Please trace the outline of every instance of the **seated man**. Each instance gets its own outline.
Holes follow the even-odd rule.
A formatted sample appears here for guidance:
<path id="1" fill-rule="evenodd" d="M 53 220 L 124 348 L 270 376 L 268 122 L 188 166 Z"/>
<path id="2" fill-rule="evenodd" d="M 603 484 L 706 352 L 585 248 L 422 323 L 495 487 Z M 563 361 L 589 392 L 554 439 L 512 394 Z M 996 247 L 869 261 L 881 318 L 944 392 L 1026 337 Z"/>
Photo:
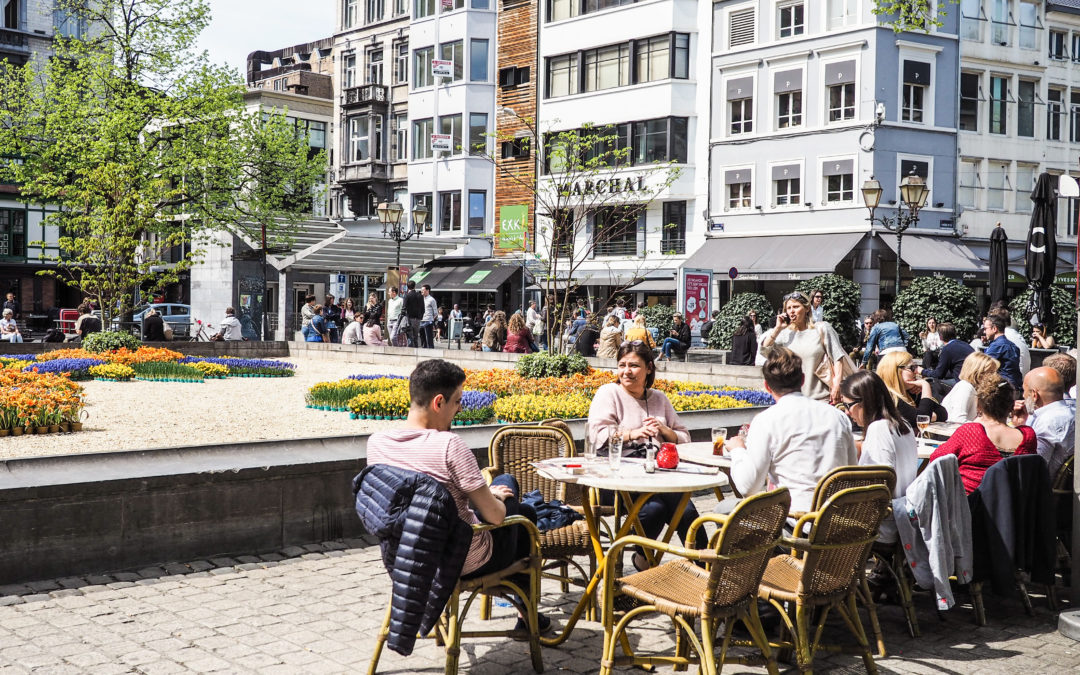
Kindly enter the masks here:
<path id="1" fill-rule="evenodd" d="M 818 480 L 831 470 L 839 466 L 856 465 L 858 460 L 850 423 L 843 413 L 828 404 L 805 397 L 801 392 L 803 377 L 801 358 L 786 348 L 775 347 L 768 357 L 763 369 L 766 390 L 776 399 L 776 403 L 756 417 L 750 426 L 745 442 L 739 437 L 729 440 L 732 485 L 745 497 L 775 487 L 787 487 L 791 495 L 791 510 L 805 512 L 812 507 L 813 494 Z"/>
<path id="2" fill-rule="evenodd" d="M 228 341 L 239 341 L 243 339 L 240 321 L 235 316 L 235 311 L 233 307 L 228 307 L 225 312 L 226 316 L 222 320 L 220 324 L 220 330 L 216 337 Z"/>
<path id="3" fill-rule="evenodd" d="M 490 486 L 484 480 L 475 457 L 467 444 L 450 430 L 453 419 L 459 410 L 466 376 L 461 368 L 446 361 L 434 359 L 420 362 L 412 372 L 409 379 L 410 407 L 406 424 L 401 428 L 372 434 L 367 443 L 367 463 L 387 465 L 426 474 L 446 487 L 456 503 L 459 517 L 467 524 L 499 524 L 509 515 L 522 515 L 536 522 L 536 512 L 531 506 L 520 504 L 519 486 L 513 477 L 505 474 L 496 478 Z M 521 527 L 507 527 L 494 530 L 474 533 L 462 572 L 462 578 L 472 578 L 494 573 L 529 555 L 529 538 Z M 541 616 L 539 620 L 542 631 L 550 627 L 550 619 Z M 525 621 L 519 618 L 517 629 L 525 629 Z"/>
<path id="4" fill-rule="evenodd" d="M 1064 398 L 1065 388 L 1060 374 L 1052 368 L 1044 366 L 1030 370 L 1023 380 L 1023 401 L 1017 401 L 1013 416 L 1013 423 L 1018 426 L 1028 423 L 1036 433 L 1037 453 L 1046 460 L 1052 481 L 1062 465 L 1074 452 L 1075 400 Z"/>

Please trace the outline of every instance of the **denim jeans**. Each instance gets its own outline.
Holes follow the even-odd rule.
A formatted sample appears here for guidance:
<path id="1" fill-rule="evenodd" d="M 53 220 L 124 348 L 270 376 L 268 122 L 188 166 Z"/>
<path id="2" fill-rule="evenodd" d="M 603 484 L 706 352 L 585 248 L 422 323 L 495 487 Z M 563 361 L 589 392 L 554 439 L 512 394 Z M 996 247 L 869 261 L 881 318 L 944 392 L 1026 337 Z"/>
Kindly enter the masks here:
<path id="1" fill-rule="evenodd" d="M 664 341 L 661 348 L 664 356 L 670 358 L 672 349 L 679 349 L 681 352 L 681 342 L 675 338 L 667 337 Z"/>
<path id="2" fill-rule="evenodd" d="M 517 526 L 492 529 L 492 555 L 480 568 L 466 575 L 462 578 L 476 578 L 502 570 L 517 560 L 527 557 L 530 552 L 530 543 L 524 528 Z M 503 474 L 492 480 L 492 485 L 501 485 L 509 487 L 513 493 L 513 497 L 508 498 L 503 502 L 506 508 L 506 516 L 523 515 L 535 524 L 537 519 L 535 510 L 532 506 L 520 503 L 520 488 L 517 480 L 511 474 Z"/>

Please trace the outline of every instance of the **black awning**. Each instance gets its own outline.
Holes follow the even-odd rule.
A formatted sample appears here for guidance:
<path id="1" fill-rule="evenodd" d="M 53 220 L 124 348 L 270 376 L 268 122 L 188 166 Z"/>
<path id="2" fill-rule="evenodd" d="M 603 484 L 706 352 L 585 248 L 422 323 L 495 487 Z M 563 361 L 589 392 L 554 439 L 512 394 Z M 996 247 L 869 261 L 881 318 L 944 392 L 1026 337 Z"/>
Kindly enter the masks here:
<path id="1" fill-rule="evenodd" d="M 457 268 L 443 279 L 438 286 L 432 285 L 433 291 L 444 292 L 494 292 L 508 280 L 515 275 L 521 275 L 522 267 L 519 261 L 511 260 L 485 260 L 468 267 Z M 533 275 L 526 270 L 526 285 L 533 282 Z"/>

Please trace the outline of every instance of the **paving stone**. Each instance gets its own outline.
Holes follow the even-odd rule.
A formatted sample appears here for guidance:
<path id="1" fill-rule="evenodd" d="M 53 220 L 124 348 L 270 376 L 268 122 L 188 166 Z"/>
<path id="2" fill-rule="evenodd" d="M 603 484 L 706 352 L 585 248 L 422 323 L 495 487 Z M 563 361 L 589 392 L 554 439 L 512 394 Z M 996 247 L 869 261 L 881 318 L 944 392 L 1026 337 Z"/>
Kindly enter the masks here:
<path id="1" fill-rule="evenodd" d="M 208 561 L 198 560 L 187 563 L 187 566 L 192 570 L 196 572 L 202 572 L 211 569 L 215 566 Z"/>
<path id="2" fill-rule="evenodd" d="M 300 556 L 307 552 L 307 550 L 301 547 L 292 546 L 282 549 L 280 552 L 281 555 L 288 558 L 292 558 Z"/>

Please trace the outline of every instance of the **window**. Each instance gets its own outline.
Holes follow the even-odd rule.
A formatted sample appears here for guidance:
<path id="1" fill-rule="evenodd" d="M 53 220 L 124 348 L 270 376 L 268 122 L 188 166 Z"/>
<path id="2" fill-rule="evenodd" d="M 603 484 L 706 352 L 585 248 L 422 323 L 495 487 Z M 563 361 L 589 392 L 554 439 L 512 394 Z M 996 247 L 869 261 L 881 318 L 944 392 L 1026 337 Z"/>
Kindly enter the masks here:
<path id="1" fill-rule="evenodd" d="M 393 10 L 394 16 L 400 16 L 408 14 L 409 0 L 394 0 L 394 6 Z"/>
<path id="2" fill-rule="evenodd" d="M 1005 193 L 1010 188 L 1009 179 L 1009 165 L 1006 163 L 996 163 L 991 161 L 988 174 L 987 205 L 987 210 L 992 210 L 1003 211 L 1005 207 Z"/>
<path id="3" fill-rule="evenodd" d="M 344 0 L 343 23 L 343 28 L 349 28 L 357 25 L 357 10 L 358 0 Z"/>
<path id="4" fill-rule="evenodd" d="M 442 10 L 444 13 L 450 11 L 464 8 L 465 4 L 464 0 L 442 0 Z"/>
<path id="5" fill-rule="evenodd" d="M 661 253 L 666 254 L 681 255 L 686 253 L 686 201 L 681 201 L 663 202 L 662 209 L 662 220 Z"/>
<path id="6" fill-rule="evenodd" d="M 469 118 L 469 144 L 468 148 L 469 154 L 478 155 L 483 155 L 487 153 L 488 138 L 487 135 L 487 123 L 488 115 L 485 113 L 470 113 Z"/>
<path id="7" fill-rule="evenodd" d="M 530 67 L 517 67 L 511 66 L 499 69 L 498 74 L 500 88 L 505 89 L 513 88 L 522 84 L 527 84 L 530 80 Z"/>
<path id="8" fill-rule="evenodd" d="M 439 223 L 438 221 L 439 232 L 461 232 L 461 191 L 447 191 L 438 193 L 439 205 Z"/>
<path id="9" fill-rule="evenodd" d="M 960 77 L 960 98 L 959 105 L 960 109 L 959 128 L 966 131 L 978 131 L 978 124 L 980 93 L 980 73 L 964 73 Z"/>
<path id="10" fill-rule="evenodd" d="M 663 35 L 635 41 L 636 65 L 636 82 L 646 82 L 671 78 L 670 65 L 670 36 Z"/>
<path id="11" fill-rule="evenodd" d="M 309 121 L 307 124 L 307 131 L 309 146 L 320 150 L 326 148 L 326 122 Z"/>
<path id="12" fill-rule="evenodd" d="M 731 135 L 753 132 L 753 78 L 739 78 L 727 81 L 726 87 L 730 119 L 729 131 Z"/>
<path id="13" fill-rule="evenodd" d="M 1072 59 L 1075 62 L 1080 61 L 1080 32 L 1074 32 L 1072 35 L 1071 49 Z M 1068 57 L 1068 53 L 1066 53 L 1064 57 Z"/>
<path id="14" fill-rule="evenodd" d="M 925 161 L 913 160 L 901 160 L 900 165 L 900 173 L 901 179 L 913 173 L 927 181 L 929 187 L 929 163 Z"/>
<path id="15" fill-rule="evenodd" d="M 805 10 L 803 2 L 797 2 L 797 3 L 785 5 L 778 7 L 778 37 L 782 39 L 805 34 Z"/>
<path id="16" fill-rule="evenodd" d="M 382 84 L 383 80 L 383 48 L 369 50 L 367 54 L 367 83 L 372 84 Z"/>
<path id="17" fill-rule="evenodd" d="M 440 44 L 440 59 L 453 62 L 453 75 L 450 79 L 450 82 L 456 82 L 462 80 L 463 76 L 463 42 L 460 40 Z"/>
<path id="18" fill-rule="evenodd" d="M 960 205 L 969 208 L 976 208 L 977 193 L 981 186 L 979 175 L 980 160 L 961 160 L 959 167 L 959 180 L 957 200 Z"/>
<path id="19" fill-rule="evenodd" d="M 369 117 L 365 115 L 348 118 L 348 138 L 347 161 L 352 162 L 364 161 L 370 159 L 370 134 Z"/>
<path id="20" fill-rule="evenodd" d="M 776 92 L 777 128 L 782 129 L 792 127 L 801 126 L 803 109 L 802 104 L 802 71 L 798 70 L 778 72 L 774 74 L 774 92 Z"/>
<path id="21" fill-rule="evenodd" d="M 344 88 L 351 88 L 358 85 L 356 74 L 357 58 L 355 54 L 347 54 L 343 60 L 343 70 Z"/>
<path id="22" fill-rule="evenodd" d="M 924 102 L 926 91 L 930 84 L 930 63 L 906 60 L 903 63 L 903 79 L 901 117 L 902 121 L 918 123 L 924 123 Z"/>
<path id="23" fill-rule="evenodd" d="M 824 163 L 822 173 L 825 185 L 825 201 L 829 204 L 847 203 L 854 201 L 854 159 L 828 161 Z"/>
<path id="24" fill-rule="evenodd" d="M 469 191 L 469 198 L 468 229 L 468 235 L 483 235 L 486 231 L 487 199 L 486 191 Z"/>
<path id="25" fill-rule="evenodd" d="M 6 209 L 0 209 L 0 257 L 26 257 L 26 212 L 22 210 Z"/>
<path id="26" fill-rule="evenodd" d="M 418 193 L 413 195 L 413 208 L 422 207 L 427 210 L 429 214 L 424 227 L 425 232 L 431 232 L 434 228 L 434 215 L 432 197 L 432 193 Z"/>
<path id="27" fill-rule="evenodd" d="M 799 206 L 802 202 L 801 181 L 799 174 L 799 167 L 795 165 L 773 167 L 773 179 L 774 207 Z"/>
<path id="28" fill-rule="evenodd" d="M 1021 137 L 1035 137 L 1035 111 L 1037 82 L 1021 79 L 1018 84 L 1017 129 L 1017 135 Z"/>
<path id="29" fill-rule="evenodd" d="M 413 89 L 434 86 L 434 78 L 432 74 L 432 62 L 434 55 L 434 47 L 425 47 L 414 50 Z"/>
<path id="30" fill-rule="evenodd" d="M 502 141 L 500 144 L 500 157 L 503 159 L 513 159 L 526 158 L 530 156 L 530 147 L 531 145 L 529 137 L 517 137 L 511 140 Z"/>
<path id="31" fill-rule="evenodd" d="M 748 209 L 752 207 L 751 180 L 752 175 L 749 169 L 725 171 L 725 180 L 727 195 L 727 210 L 735 210 Z"/>
<path id="32" fill-rule="evenodd" d="M 577 223 L 573 214 L 573 210 L 565 209 L 556 209 L 551 219 L 552 223 L 552 239 L 555 252 L 554 258 L 572 259 L 575 241 L 575 231 Z"/>
<path id="33" fill-rule="evenodd" d="M 981 5 L 982 0 L 961 0 L 961 38 L 969 40 L 978 41 L 982 41 L 982 26 L 985 21 Z"/>
<path id="34" fill-rule="evenodd" d="M 1068 54 L 1066 50 L 1066 43 L 1067 33 L 1050 30 L 1048 40 L 1048 55 L 1050 59 L 1059 60 L 1064 60 L 1068 58 Z"/>
<path id="35" fill-rule="evenodd" d="M 1011 0 L 991 0 L 992 6 L 991 22 L 992 30 L 992 41 L 996 44 L 1003 46 L 1008 46 L 1011 21 L 1009 7 Z"/>
<path id="36" fill-rule="evenodd" d="M 856 61 L 849 60 L 841 62 L 825 64 L 825 82 L 828 89 L 829 100 L 828 107 L 828 122 L 835 122 L 855 119 L 855 73 Z"/>
<path id="37" fill-rule="evenodd" d="M 1021 48 L 1026 49 L 1037 49 L 1038 45 L 1037 30 L 1040 29 L 1038 15 L 1038 6 L 1029 0 L 1021 0 L 1019 7 L 1019 43 Z"/>
<path id="38" fill-rule="evenodd" d="M 455 115 L 439 116 L 439 134 L 451 135 L 451 146 L 450 155 L 456 155 L 461 153 L 462 135 L 462 114 L 453 114 Z"/>
<path id="39" fill-rule="evenodd" d="M 1080 221 L 1080 199 L 1076 198 L 1067 200 L 1068 206 L 1068 217 L 1065 218 L 1066 224 L 1066 236 L 1073 237 L 1077 236 L 1077 228 Z M 1073 175 L 1073 178 L 1080 180 L 1080 176 Z"/>
<path id="40" fill-rule="evenodd" d="M 479 82 L 486 82 L 489 78 L 489 47 L 488 49 L 489 41 L 486 39 L 471 39 L 470 44 L 470 81 Z"/>
<path id="41" fill-rule="evenodd" d="M 1062 121 L 1062 116 L 1064 113 L 1064 90 L 1048 88 L 1047 107 L 1047 140 L 1061 141 Z"/>
<path id="42" fill-rule="evenodd" d="M 472 0 L 471 4 L 471 8 L 476 9 L 485 9 L 485 10 L 490 8 L 490 0 Z"/>
<path id="43" fill-rule="evenodd" d="M 644 213 L 640 206 L 613 206 L 599 208 L 593 214 L 593 231 L 594 251 L 596 256 L 633 256 L 638 254 L 638 232 Z"/>
<path id="44" fill-rule="evenodd" d="M 433 120 L 432 118 L 413 121 L 413 159 L 424 159 L 432 157 L 431 142 L 431 137 L 433 130 Z"/>
<path id="45" fill-rule="evenodd" d="M 385 12 L 385 0 L 365 0 L 365 23 L 375 23 L 380 21 L 383 19 Z"/>
<path id="46" fill-rule="evenodd" d="M 678 79 L 687 79 L 689 76 L 689 34 L 676 33 L 673 35 L 674 51 L 674 58 L 671 76 Z"/>
<path id="47" fill-rule="evenodd" d="M 399 113 L 394 116 L 395 134 L 395 146 L 394 161 L 403 161 L 407 160 L 408 147 L 407 143 L 408 129 L 408 123 L 407 114 L 403 113 Z"/>
<path id="48" fill-rule="evenodd" d="M 740 46 L 750 45 L 755 42 L 755 8 L 750 8 L 730 12 L 728 24 L 728 49 Z"/>
<path id="49" fill-rule="evenodd" d="M 1015 211 L 1021 213 L 1031 213 L 1032 209 L 1032 202 L 1030 198 L 1030 194 L 1034 187 L 1037 174 L 1037 166 L 1032 165 L 1018 164 L 1016 170 L 1015 203 Z"/>
<path id="50" fill-rule="evenodd" d="M 547 0 L 547 21 L 558 21 L 578 16 L 580 12 L 580 0 Z"/>
<path id="51" fill-rule="evenodd" d="M 61 9 L 54 9 L 54 21 L 56 33 L 65 37 L 79 39 L 83 37 L 86 33 L 86 23 L 77 16 Z M 8 7 L 14 11 L 17 6 L 17 1 L 12 1 Z M 10 27 L 17 27 L 17 22 L 16 25 Z M 6 20 L 4 25 L 7 26 Z"/>
<path id="52" fill-rule="evenodd" d="M 687 158 L 687 118 L 662 118 L 633 123 L 633 145 L 632 160 L 635 165 L 669 161 L 685 163 Z"/>
<path id="53" fill-rule="evenodd" d="M 1080 142 L 1080 90 L 1074 89 L 1070 91 L 1070 142 Z"/>
<path id="54" fill-rule="evenodd" d="M 1003 77 L 991 76 L 990 81 L 989 132 L 993 134 L 1007 134 L 1007 110 L 1006 106 L 1008 94 L 1008 79 Z"/>
<path id="55" fill-rule="evenodd" d="M 557 97 L 578 93 L 578 66 L 577 54 L 548 58 L 548 81 L 547 88 L 549 97 Z"/>
<path id="56" fill-rule="evenodd" d="M 624 43 L 586 51 L 582 53 L 582 62 L 584 70 L 584 91 L 598 91 L 630 84 L 630 43 Z"/>
<path id="57" fill-rule="evenodd" d="M 404 84 L 408 82 L 408 60 L 409 48 L 407 42 L 402 42 L 395 45 L 395 57 L 394 84 Z"/>
<path id="58" fill-rule="evenodd" d="M 858 18 L 857 0 L 827 0 L 826 10 L 827 16 L 827 26 L 828 30 L 835 30 L 856 23 Z"/>
<path id="59" fill-rule="evenodd" d="M 435 15 L 435 0 L 415 0 L 414 6 L 413 19 L 419 19 Z"/>

